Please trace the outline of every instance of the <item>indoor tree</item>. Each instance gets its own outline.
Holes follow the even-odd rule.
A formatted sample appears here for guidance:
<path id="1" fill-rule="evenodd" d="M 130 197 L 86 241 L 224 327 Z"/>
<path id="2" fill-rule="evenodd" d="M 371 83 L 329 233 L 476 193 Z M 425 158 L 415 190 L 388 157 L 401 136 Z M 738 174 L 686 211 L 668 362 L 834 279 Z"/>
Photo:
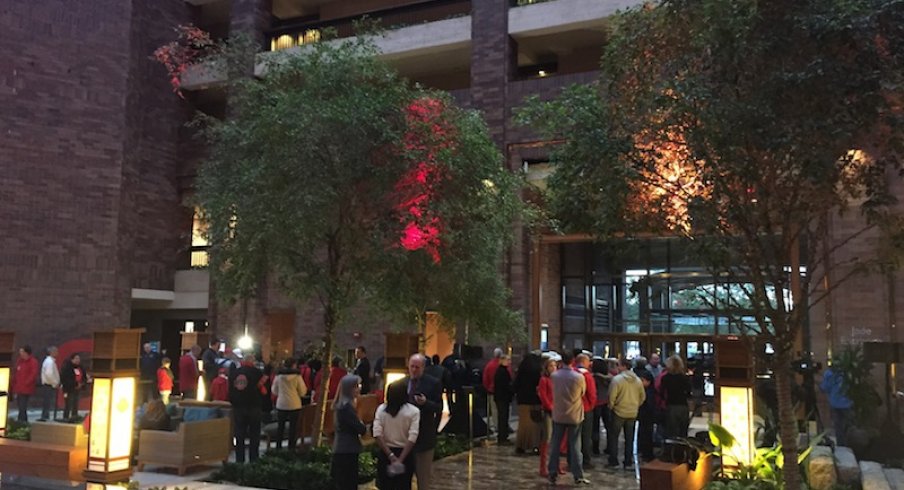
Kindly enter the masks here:
<path id="1" fill-rule="evenodd" d="M 407 82 L 380 59 L 373 43 L 363 36 L 356 39 L 316 43 L 291 56 L 280 57 L 267 66 L 264 78 L 240 78 L 229 81 L 229 115 L 224 120 L 202 116 L 196 121 L 209 147 L 209 156 L 199 170 L 197 198 L 209 226 L 212 271 L 220 298 L 248 297 L 268 277 L 299 303 L 315 298 L 323 309 L 323 366 L 330 366 L 336 329 L 348 321 L 349 309 L 361 304 L 412 322 L 429 309 L 454 319 L 466 318 L 490 332 L 514 328 L 520 320 L 507 304 L 508 291 L 497 272 L 512 220 L 518 211 L 517 180 L 502 166 L 502 160 L 478 114 L 455 107 L 447 95 L 428 91 Z M 316 389 L 325 392 L 329 384 L 329 368 Z M 318 411 L 318 426 L 322 429 L 326 403 Z"/>
<path id="2" fill-rule="evenodd" d="M 729 312 L 735 328 L 773 345 L 772 363 L 778 394 L 783 460 L 796 462 L 798 430 L 790 399 L 795 345 L 808 319 L 808 310 L 857 273 L 893 268 L 901 242 L 901 222 L 889 184 L 900 185 L 897 155 L 901 155 L 901 87 L 904 40 L 904 3 L 892 0 L 664 0 L 616 14 L 601 63 L 601 76 L 596 84 L 570 88 L 554 101 L 531 100 L 518 116 L 551 139 L 564 139 L 552 150 L 556 171 L 549 181 L 551 210 L 565 231 L 593 232 L 600 240 L 651 233 L 678 237 L 691 245 L 697 257 L 721 283 L 733 285 L 734 295 L 713 295 L 714 306 Z M 800 488 L 800 472 L 794 464 L 785 466 L 785 488 Z M 841 253 L 847 244 L 863 240 L 876 252 L 858 255 Z M 853 226 L 829 228 L 836 219 L 858 213 Z M 800 265 L 805 265 L 809 280 L 801 280 Z"/>

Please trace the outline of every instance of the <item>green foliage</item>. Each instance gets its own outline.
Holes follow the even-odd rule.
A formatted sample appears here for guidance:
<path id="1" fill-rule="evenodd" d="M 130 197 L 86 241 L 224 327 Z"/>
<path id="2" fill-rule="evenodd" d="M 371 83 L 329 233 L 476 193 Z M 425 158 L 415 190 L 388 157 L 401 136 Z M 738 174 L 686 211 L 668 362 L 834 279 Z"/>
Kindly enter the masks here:
<path id="1" fill-rule="evenodd" d="M 708 486 L 707 489 L 716 490 L 733 488 L 744 489 L 774 489 L 779 490 L 783 488 L 782 472 L 785 467 L 781 443 L 773 447 L 763 448 L 756 448 L 753 459 L 749 464 L 740 464 L 738 468 L 726 472 L 727 481 L 713 482 L 715 486 Z M 715 423 L 709 423 L 709 435 L 711 443 L 719 449 L 713 455 L 720 457 L 733 454 L 733 450 L 738 441 L 725 427 Z M 799 452 L 796 463 L 800 467 L 812 451 L 822 440 L 824 436 L 820 435 L 811 440 L 808 447 Z"/>
<path id="2" fill-rule="evenodd" d="M 7 431 L 6 438 L 26 441 L 30 439 L 30 434 L 31 428 L 29 423 L 25 422 L 19 422 L 18 420 L 10 418 L 7 423 Z"/>
<path id="3" fill-rule="evenodd" d="M 873 364 L 864 359 L 861 346 L 847 346 L 833 359 L 832 369 L 842 375 L 844 389 L 848 397 L 853 403 L 853 411 L 857 422 L 862 426 L 870 426 L 876 424 L 875 415 L 877 407 L 882 406 L 882 398 L 872 385 L 871 374 Z"/>
<path id="4" fill-rule="evenodd" d="M 722 481 L 718 480 L 710 482 L 706 485 L 705 490 L 779 490 L 780 488 L 775 482 L 756 480 L 730 480 Z"/>
<path id="5" fill-rule="evenodd" d="M 222 468 L 211 475 L 211 481 L 227 482 L 242 486 L 288 490 L 299 490 L 303 489 L 324 490 L 335 488 L 329 470 L 329 457 L 326 462 L 304 458 L 286 451 L 269 451 L 258 460 L 252 463 L 241 464 L 237 463 L 225 463 Z"/>
<path id="6" fill-rule="evenodd" d="M 904 3 L 899 0 L 814 0 L 792 1 L 732 0 L 665 0 L 638 6 L 616 15 L 601 62 L 601 79 L 594 85 L 568 88 L 554 101 L 529 100 L 517 117 L 550 139 L 565 139 L 552 150 L 555 173 L 550 179 L 548 201 L 562 231 L 592 233 L 601 240 L 652 233 L 684 237 L 696 260 L 727 284 L 740 284 L 741 302 L 727 297 L 719 307 L 744 334 L 754 334 L 773 345 L 783 442 L 790 453 L 797 443 L 790 401 L 790 362 L 796 340 L 809 317 L 809 310 L 859 272 L 885 272 L 898 264 L 904 242 L 904 223 L 888 185 L 900 169 L 904 146 L 900 103 L 904 66 Z M 805 257 L 810 288 L 829 286 L 808 292 L 792 290 L 797 272 L 795 257 Z M 882 237 L 879 247 L 864 242 L 863 254 L 840 257 L 836 251 L 871 234 Z M 829 224 L 841 214 L 855 211 L 865 217 L 842 229 Z M 785 472 L 789 486 L 797 485 L 797 468 Z"/>
<path id="7" fill-rule="evenodd" d="M 330 474 L 332 453 L 330 448 L 325 446 L 311 448 L 306 452 L 300 454 L 286 450 L 268 451 L 256 462 L 243 464 L 227 463 L 211 476 L 211 481 L 227 482 L 242 486 L 288 490 L 315 489 L 332 489 L 335 485 Z M 358 482 L 363 484 L 376 479 L 376 459 L 372 451 L 364 451 L 359 456 Z"/>
<path id="8" fill-rule="evenodd" d="M 478 114 L 455 107 L 448 96 L 414 87 L 377 58 L 378 51 L 365 35 L 356 39 L 314 44 L 292 57 L 275 56 L 262 79 L 242 78 L 232 81 L 229 91 L 230 118 L 223 120 L 201 116 L 196 123 L 210 146 L 210 156 L 199 171 L 197 198 L 209 223 L 212 269 L 220 296 L 226 299 L 253 295 L 265 277 L 272 277 L 289 296 L 302 301 L 315 298 L 324 305 L 328 336 L 343 320 L 344 311 L 362 302 L 409 326 L 429 309 L 455 321 L 469 321 L 476 333 L 507 335 L 521 320 L 507 305 L 509 295 L 497 270 L 511 232 L 510 224 L 518 212 L 517 179 L 502 166 L 502 159 Z M 441 122 L 448 130 L 448 146 L 428 138 L 426 151 L 434 156 L 443 178 L 433 182 L 428 212 L 441 218 L 440 261 L 436 262 L 423 250 L 409 251 L 398 245 L 405 223 L 399 209 L 398 183 L 425 155 L 407 143 L 413 129 L 405 111 L 414 100 L 434 99 L 442 105 Z"/>
<path id="9" fill-rule="evenodd" d="M 445 434 L 438 434 L 434 455 L 434 460 L 438 460 L 446 457 L 468 451 L 470 449 L 469 445 L 469 441 L 467 437 Z"/>
<path id="10" fill-rule="evenodd" d="M 377 474 L 377 460 L 373 452 L 363 452 L 359 455 L 358 464 L 359 465 L 358 472 L 358 483 L 361 484 L 366 483 L 375 479 Z"/>

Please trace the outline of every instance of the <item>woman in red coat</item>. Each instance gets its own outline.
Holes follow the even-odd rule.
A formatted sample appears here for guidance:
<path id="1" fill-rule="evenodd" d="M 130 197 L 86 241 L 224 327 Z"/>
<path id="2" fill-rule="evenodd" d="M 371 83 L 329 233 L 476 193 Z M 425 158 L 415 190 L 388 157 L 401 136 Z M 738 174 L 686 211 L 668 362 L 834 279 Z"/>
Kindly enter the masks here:
<path id="1" fill-rule="evenodd" d="M 12 393 L 16 395 L 19 410 L 18 417 L 18 422 L 28 422 L 27 411 L 30 397 L 35 393 L 38 378 L 39 368 L 38 362 L 32 355 L 32 350 L 30 346 L 26 345 L 19 349 L 19 357 L 16 364 L 16 370 L 13 378 Z"/>

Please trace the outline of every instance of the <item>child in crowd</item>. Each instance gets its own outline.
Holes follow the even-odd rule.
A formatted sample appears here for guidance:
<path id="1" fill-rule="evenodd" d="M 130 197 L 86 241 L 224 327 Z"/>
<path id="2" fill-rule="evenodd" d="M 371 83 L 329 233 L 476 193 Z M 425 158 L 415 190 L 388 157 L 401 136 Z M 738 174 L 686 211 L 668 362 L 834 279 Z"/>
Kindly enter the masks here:
<path id="1" fill-rule="evenodd" d="M 225 368 L 219 368 L 218 375 L 213 381 L 210 388 L 211 392 L 211 399 L 214 401 L 229 401 L 229 389 L 227 369 Z"/>
<path id="2" fill-rule="evenodd" d="M 157 384 L 159 393 L 164 405 L 167 405 L 173 388 L 173 383 L 174 377 L 170 367 L 171 365 L 171 361 L 168 357 L 164 357 L 161 362 L 161 366 L 157 371 Z"/>

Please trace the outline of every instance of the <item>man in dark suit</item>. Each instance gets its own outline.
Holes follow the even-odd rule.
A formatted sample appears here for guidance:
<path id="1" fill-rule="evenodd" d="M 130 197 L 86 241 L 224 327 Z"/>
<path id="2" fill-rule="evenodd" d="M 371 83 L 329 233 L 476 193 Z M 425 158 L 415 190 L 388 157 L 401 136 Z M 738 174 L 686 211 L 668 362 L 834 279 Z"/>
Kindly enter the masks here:
<path id="1" fill-rule="evenodd" d="M 421 411 L 418 438 L 414 447 L 417 484 L 419 490 L 430 490 L 432 477 L 432 464 L 438 428 L 442 412 L 442 405 L 440 381 L 433 377 L 425 374 L 426 358 L 421 354 L 415 354 L 410 357 L 408 365 L 409 376 L 397 382 L 406 384 L 408 388 L 409 401 Z"/>
<path id="2" fill-rule="evenodd" d="M 367 357 L 367 352 L 364 346 L 358 346 L 355 351 L 355 355 L 357 362 L 353 373 L 361 378 L 361 395 L 369 394 L 371 391 L 371 370 L 369 361 Z"/>

